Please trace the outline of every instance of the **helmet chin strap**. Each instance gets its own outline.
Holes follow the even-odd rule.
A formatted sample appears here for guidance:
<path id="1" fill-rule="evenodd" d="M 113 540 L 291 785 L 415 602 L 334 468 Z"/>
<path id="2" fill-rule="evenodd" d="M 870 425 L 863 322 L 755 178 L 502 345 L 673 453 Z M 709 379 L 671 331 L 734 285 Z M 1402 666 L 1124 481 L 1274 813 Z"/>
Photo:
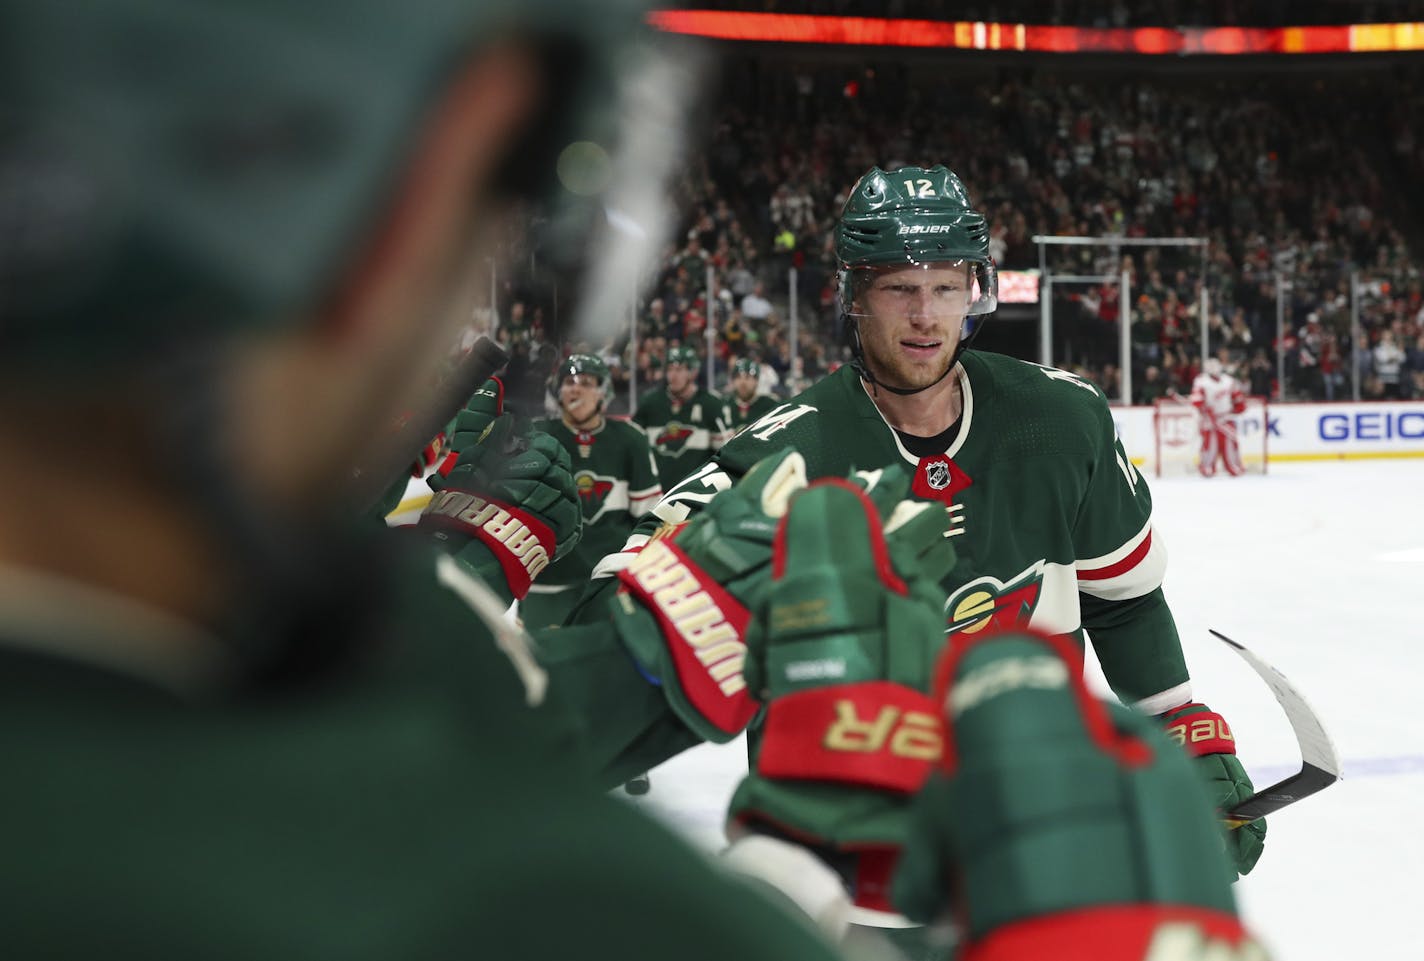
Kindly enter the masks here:
<path id="1" fill-rule="evenodd" d="M 852 358 L 850 365 L 860 377 L 868 382 L 877 390 L 882 388 L 887 391 L 900 396 L 910 396 L 920 393 L 937 385 L 954 370 L 963 354 L 969 348 L 981 329 L 985 326 L 983 322 L 976 324 L 970 334 L 962 337 L 945 370 L 932 383 L 916 388 L 899 388 L 886 384 L 874 376 L 866 363 L 859 331 L 859 320 L 854 319 L 852 329 Z"/>

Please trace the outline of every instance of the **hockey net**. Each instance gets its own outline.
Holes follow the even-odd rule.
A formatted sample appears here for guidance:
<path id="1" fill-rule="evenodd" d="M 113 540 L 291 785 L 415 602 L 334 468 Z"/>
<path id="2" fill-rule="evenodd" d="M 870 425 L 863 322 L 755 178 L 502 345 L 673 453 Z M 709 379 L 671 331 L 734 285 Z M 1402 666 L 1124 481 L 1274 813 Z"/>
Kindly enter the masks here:
<path id="1" fill-rule="evenodd" d="M 1191 475 L 1200 477 L 1201 429 L 1201 414 L 1183 398 L 1163 398 L 1156 401 L 1154 413 L 1155 455 L 1155 473 L 1158 477 Z M 1263 474 L 1267 471 L 1268 459 L 1269 409 L 1265 397 L 1247 397 L 1245 410 L 1235 416 L 1237 439 L 1242 463 L 1246 473 Z M 1226 474 L 1224 467 L 1218 461 L 1216 474 Z"/>

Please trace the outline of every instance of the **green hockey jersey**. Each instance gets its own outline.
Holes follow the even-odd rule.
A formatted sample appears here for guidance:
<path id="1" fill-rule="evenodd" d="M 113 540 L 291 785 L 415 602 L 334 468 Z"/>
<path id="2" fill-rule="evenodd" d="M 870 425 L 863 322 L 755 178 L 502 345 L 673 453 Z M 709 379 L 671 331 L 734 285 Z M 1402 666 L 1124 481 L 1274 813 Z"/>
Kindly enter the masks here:
<path id="1" fill-rule="evenodd" d="M 502 619 L 503 604 L 448 556 L 405 568 L 392 584 L 395 609 L 358 620 L 373 631 L 327 670 L 306 667 L 302 680 L 251 691 L 228 684 L 228 652 L 220 642 L 133 601 L 51 578 L 0 569 L 0 737 L 6 780 L 0 815 L 11 826 L 0 865 L 0 919 L 7 957 L 142 959 L 185 957 L 239 961 L 280 957 L 614 959 L 638 956 L 723 961 L 728 958 L 834 958 L 805 924 L 710 867 L 667 830 L 588 787 L 574 751 L 550 730 L 545 712 L 568 681 L 589 712 L 572 728 L 599 739 L 633 713 L 664 714 L 661 692 L 639 676 L 609 629 L 553 631 L 546 668 L 534 662 L 531 643 Z M 629 773 L 645 769 L 693 740 L 670 716 L 683 742 L 643 738 Z M 387 592 L 369 590 L 311 625 L 347 624 L 346 611 Z M 403 535 L 392 534 L 384 547 L 393 556 Z"/>
<path id="2" fill-rule="evenodd" d="M 657 457 L 659 476 L 666 490 L 706 462 L 729 435 L 722 418 L 723 400 L 708 391 L 698 390 L 685 402 L 675 403 L 664 388 L 657 388 L 643 395 L 632 420 L 643 429 Z"/>
<path id="3" fill-rule="evenodd" d="M 733 433 L 738 432 L 748 425 L 756 421 L 778 405 L 776 399 L 768 395 L 762 394 L 755 395 L 749 403 L 744 405 L 733 393 L 725 397 L 722 414 L 723 422 L 728 430 Z"/>
<path id="4" fill-rule="evenodd" d="M 1082 640 L 1085 628 L 1108 680 L 1118 695 L 1153 714 L 1190 700 L 1190 686 L 1175 624 L 1161 589 L 1167 553 L 1151 525 L 1151 492 L 1121 446 L 1104 396 L 1095 386 L 1069 373 L 989 353 L 968 352 L 958 371 L 964 403 L 959 430 L 942 454 L 913 456 L 873 403 L 866 384 L 847 366 L 762 417 L 726 444 L 713 461 L 670 490 L 664 501 L 686 504 L 694 512 L 768 453 L 792 445 L 805 456 L 810 477 L 839 476 L 901 464 L 914 472 L 914 496 L 942 502 L 950 513 L 959 562 L 943 583 L 947 634 L 974 633 L 989 627 L 1021 624 Z"/>
<path id="5" fill-rule="evenodd" d="M 603 425 L 594 431 L 572 431 L 559 417 L 536 422 L 536 427 L 554 436 L 569 454 L 581 504 L 584 523 L 582 538 L 572 551 L 542 572 L 520 608 L 526 624 L 534 628 L 558 623 L 577 600 L 578 589 L 587 583 L 594 566 L 602 557 L 619 549 L 639 521 L 656 504 L 662 494 L 654 456 L 644 433 L 626 421 L 605 419 Z"/>

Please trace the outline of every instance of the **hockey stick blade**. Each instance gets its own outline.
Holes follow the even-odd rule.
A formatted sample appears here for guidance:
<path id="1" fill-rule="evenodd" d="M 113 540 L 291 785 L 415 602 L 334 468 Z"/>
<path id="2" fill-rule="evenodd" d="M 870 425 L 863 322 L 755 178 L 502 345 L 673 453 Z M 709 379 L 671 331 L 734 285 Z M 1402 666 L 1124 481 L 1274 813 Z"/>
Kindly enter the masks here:
<path id="1" fill-rule="evenodd" d="M 1260 791 L 1231 809 L 1224 817 L 1227 828 L 1234 829 L 1275 812 L 1303 798 L 1320 791 L 1341 779 L 1341 766 L 1336 749 L 1318 716 L 1291 682 L 1278 670 L 1241 644 L 1214 630 L 1209 630 L 1211 634 L 1236 651 L 1266 683 L 1285 712 L 1301 752 L 1302 766 L 1300 771 Z"/>

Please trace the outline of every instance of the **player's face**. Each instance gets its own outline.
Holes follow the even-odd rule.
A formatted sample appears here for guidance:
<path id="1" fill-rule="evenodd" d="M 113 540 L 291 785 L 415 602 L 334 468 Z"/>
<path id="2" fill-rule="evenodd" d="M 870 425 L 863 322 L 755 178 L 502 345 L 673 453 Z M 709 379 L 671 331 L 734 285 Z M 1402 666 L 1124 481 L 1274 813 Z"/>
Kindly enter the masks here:
<path id="1" fill-rule="evenodd" d="M 738 398 L 744 403 L 750 401 L 756 394 L 759 380 L 757 376 L 747 373 L 738 373 L 733 377 L 732 386 Z"/>
<path id="2" fill-rule="evenodd" d="M 669 391 L 675 394 L 680 394 L 686 391 L 692 382 L 693 376 L 691 369 L 680 363 L 674 363 L 667 366 L 665 376 L 667 387 Z"/>
<path id="3" fill-rule="evenodd" d="M 580 424 L 591 420 L 598 415 L 602 389 L 597 378 L 590 374 L 569 374 L 564 376 L 560 386 L 559 396 L 561 408 L 575 424 Z"/>
<path id="4" fill-rule="evenodd" d="M 943 377 L 960 339 L 962 323 L 971 301 L 970 266 L 964 262 L 876 269 L 856 299 L 860 335 L 867 363 L 877 378 L 891 386 L 907 389 L 925 387 Z"/>

